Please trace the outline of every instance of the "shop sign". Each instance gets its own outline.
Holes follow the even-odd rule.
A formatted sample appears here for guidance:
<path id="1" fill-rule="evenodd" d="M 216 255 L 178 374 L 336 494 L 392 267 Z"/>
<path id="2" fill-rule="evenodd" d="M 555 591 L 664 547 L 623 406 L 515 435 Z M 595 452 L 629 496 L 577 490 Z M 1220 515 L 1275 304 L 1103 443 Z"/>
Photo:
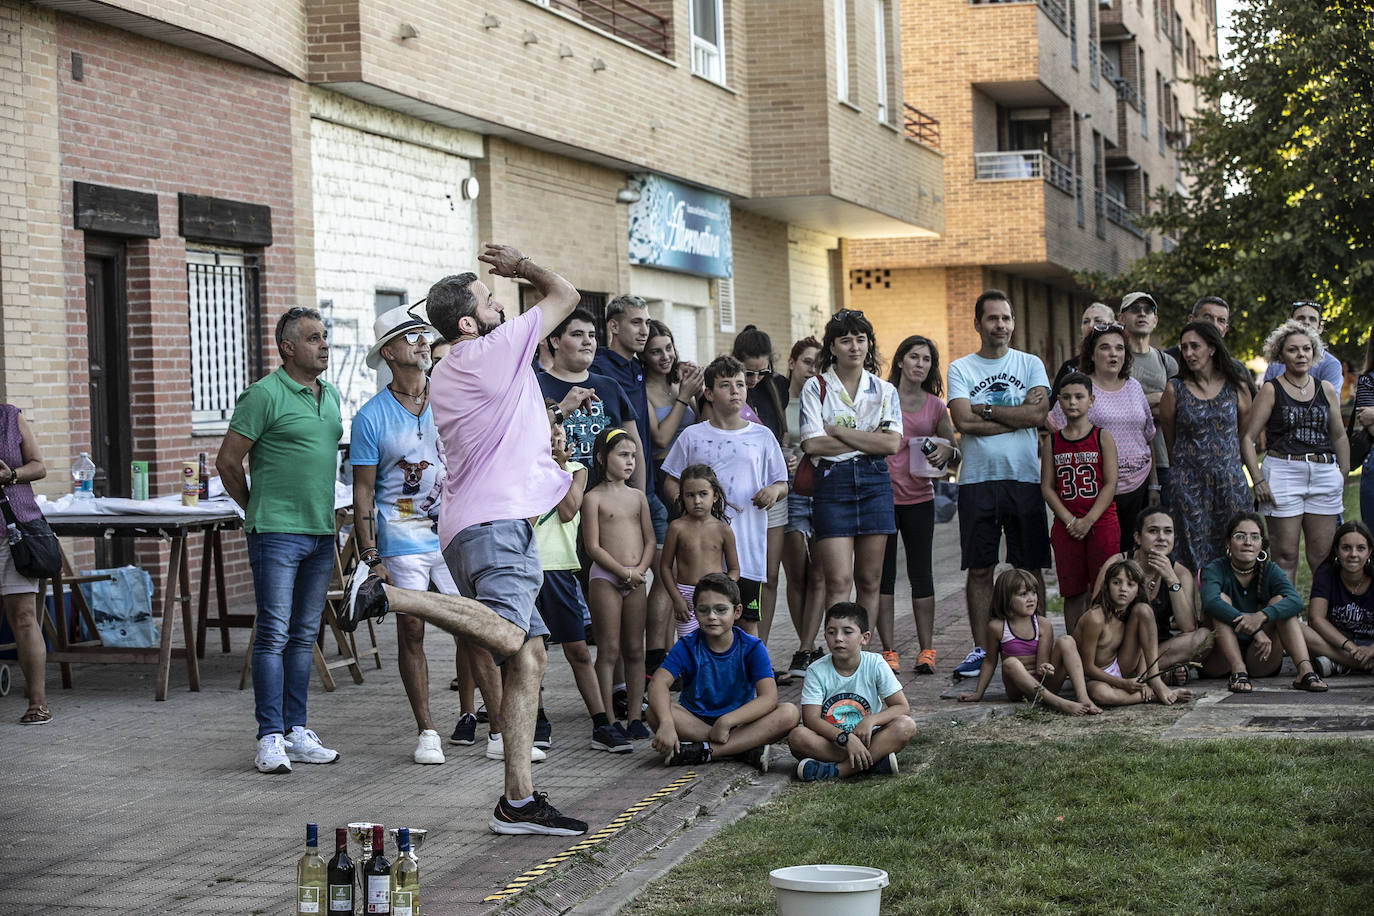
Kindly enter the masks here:
<path id="1" fill-rule="evenodd" d="M 631 176 L 629 187 L 639 192 L 641 198 L 629 206 L 629 263 L 712 277 L 730 277 L 732 272 L 730 206 L 727 198 L 655 174 Z"/>

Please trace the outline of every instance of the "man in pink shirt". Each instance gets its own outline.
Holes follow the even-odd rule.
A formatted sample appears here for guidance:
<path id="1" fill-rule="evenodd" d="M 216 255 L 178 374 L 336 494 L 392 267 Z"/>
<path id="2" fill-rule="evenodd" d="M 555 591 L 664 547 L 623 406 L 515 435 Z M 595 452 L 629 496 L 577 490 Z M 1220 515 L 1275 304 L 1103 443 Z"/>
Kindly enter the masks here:
<path id="1" fill-rule="evenodd" d="M 540 304 L 507 322 L 501 305 L 473 272 L 449 276 L 432 285 L 426 301 L 429 321 L 454 347 L 431 375 L 431 405 L 449 466 L 439 514 L 439 536 L 443 557 L 465 599 L 397 589 L 372 576 L 356 575 L 341 628 L 352 629 L 363 617 L 376 617 L 390 609 L 412 614 L 488 648 L 503 669 L 504 691 L 501 710 L 504 732 L 505 791 L 488 825 L 500 834 L 578 835 L 587 832 L 586 823 L 564 816 L 531 786 L 530 764 L 540 684 L 545 665 L 544 639 L 549 632 L 534 606 L 543 579 L 532 522 L 558 505 L 572 478 L 553 461 L 550 448 L 550 421 L 532 365 L 536 346 L 571 313 L 581 297 L 572 285 L 512 247 L 489 244 L 479 257 L 495 276 L 527 280 L 539 294 Z"/>

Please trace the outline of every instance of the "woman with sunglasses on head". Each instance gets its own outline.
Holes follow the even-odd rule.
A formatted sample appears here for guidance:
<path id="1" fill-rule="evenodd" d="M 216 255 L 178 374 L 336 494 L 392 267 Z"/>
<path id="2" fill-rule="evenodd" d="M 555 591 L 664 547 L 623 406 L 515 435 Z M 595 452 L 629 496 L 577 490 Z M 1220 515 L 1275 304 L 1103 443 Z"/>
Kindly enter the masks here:
<path id="1" fill-rule="evenodd" d="M 1305 535 L 1308 567 L 1315 570 L 1328 553 L 1343 506 L 1343 489 L 1349 462 L 1348 441 L 1340 413 L 1338 388 L 1314 376 L 1311 369 L 1322 361 L 1323 346 L 1315 330 L 1306 323 L 1290 320 L 1271 333 L 1265 344 L 1265 357 L 1272 363 L 1283 363 L 1283 372 L 1261 385 L 1239 444 L 1251 480 L 1256 503 L 1268 520 L 1276 563 L 1292 581 L 1296 581 L 1300 535 Z M 1256 442 L 1263 432 L 1267 449 L 1262 470 L 1256 457 Z"/>
<path id="2" fill-rule="evenodd" d="M 804 384 L 800 424 L 803 450 L 814 466 L 812 517 L 816 552 L 823 566 L 826 585 L 826 608 L 850 599 L 851 587 L 857 594 L 857 603 L 867 608 L 878 608 L 882 565 L 888 535 L 896 532 L 891 482 L 886 457 L 899 451 L 902 435 L 900 401 L 895 387 L 877 376 L 879 368 L 873 327 L 860 310 L 838 311 L 826 324 L 820 356 L 820 375 Z M 896 650 L 879 626 L 883 650 Z"/>
<path id="3" fill-rule="evenodd" d="M 1149 494 L 1157 487 L 1151 449 L 1155 426 L 1148 401 L 1141 385 L 1131 375 L 1133 358 L 1126 333 L 1119 323 L 1097 324 L 1085 337 L 1080 358 L 1080 370 L 1091 378 L 1093 401 L 1088 413 L 1088 422 L 1109 432 L 1117 449 L 1118 479 L 1114 501 L 1118 518 L 1120 550 L 1125 551 L 1131 548 L 1137 515 L 1147 504 Z M 1066 423 L 1063 409 L 1056 403 L 1047 418 L 1051 430 L 1061 430 Z"/>
<path id="4" fill-rule="evenodd" d="M 787 445 L 785 412 L 789 397 L 787 380 L 773 373 L 771 340 L 767 333 L 749 324 L 735 338 L 731 354 L 744 365 L 746 386 L 746 403 L 755 416 L 748 418 L 768 428 L 783 448 Z M 784 531 L 788 516 L 788 500 L 781 500 L 768 509 L 766 572 L 767 578 L 760 592 L 760 612 L 759 637 L 766 644 L 776 606 L 779 568 L 783 553 Z"/>
<path id="5" fill-rule="evenodd" d="M 1268 559 L 1262 518 L 1254 511 L 1244 510 L 1233 514 L 1226 524 L 1222 547 L 1224 554 L 1209 563 L 1202 571 L 1200 588 L 1202 609 L 1216 635 L 1216 649 L 1204 663 L 1204 674 L 1215 677 L 1229 671 L 1229 691 L 1239 693 L 1252 692 L 1251 676 L 1268 677 L 1278 673 L 1286 650 L 1299 672 L 1291 687 L 1311 692 L 1324 692 L 1329 688 L 1314 670 L 1300 619 L 1303 603 L 1286 575 Z"/>
<path id="6" fill-rule="evenodd" d="M 1362 522 L 1350 520 L 1337 528 L 1328 557 L 1313 573 L 1305 635 L 1308 648 L 1314 658 L 1319 656 L 1351 670 L 1374 671 L 1374 535 Z"/>
<path id="7" fill-rule="evenodd" d="M 1251 403 L 1245 376 L 1231 357 L 1217 328 L 1209 321 L 1193 321 L 1184 326 L 1180 341 L 1181 362 L 1178 376 L 1169 380 L 1160 404 L 1159 416 L 1171 465 L 1171 504 L 1180 522 L 1182 541 L 1177 556 L 1190 568 L 1203 569 L 1223 549 L 1225 520 L 1251 504 L 1250 494 L 1243 471 L 1239 442 Z"/>

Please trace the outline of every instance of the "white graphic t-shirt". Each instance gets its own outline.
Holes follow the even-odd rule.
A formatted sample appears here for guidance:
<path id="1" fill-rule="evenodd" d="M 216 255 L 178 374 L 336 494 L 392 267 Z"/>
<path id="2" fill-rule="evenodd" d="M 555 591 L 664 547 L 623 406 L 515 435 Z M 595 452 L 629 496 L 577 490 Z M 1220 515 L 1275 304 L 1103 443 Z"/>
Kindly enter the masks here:
<path id="1" fill-rule="evenodd" d="M 387 389 L 365 402 L 352 421 L 350 461 L 353 466 L 376 466 L 375 502 L 377 510 L 377 539 L 380 556 L 387 557 L 425 553 L 439 550 L 439 539 L 430 516 L 431 506 L 438 496 L 437 482 L 443 475 L 444 467 L 439 454 L 437 430 L 429 406 L 417 417 L 404 408 Z"/>
<path id="2" fill-rule="evenodd" d="M 828 655 L 810 665 L 806 670 L 801 699 L 803 705 L 819 705 L 825 720 L 849 733 L 864 718 L 882 709 L 885 698 L 902 689 L 901 685 L 889 666 L 878 653 L 865 651 L 861 653 L 860 663 L 852 675 L 843 678 L 835 669 L 832 656 Z"/>
<path id="3" fill-rule="evenodd" d="M 1011 349 L 999 359 L 989 360 L 974 353 L 951 362 L 948 372 L 948 402 L 963 398 L 971 404 L 1001 406 L 1020 406 L 1034 387 L 1044 387 L 1048 398 L 1049 383 L 1042 361 L 1030 354 Z M 997 480 L 1009 480 L 1038 484 L 1040 479 L 1037 431 L 1033 428 L 1023 428 L 992 436 L 964 436 L 961 442 L 963 455 L 959 475 L 959 484 L 969 484 Z"/>

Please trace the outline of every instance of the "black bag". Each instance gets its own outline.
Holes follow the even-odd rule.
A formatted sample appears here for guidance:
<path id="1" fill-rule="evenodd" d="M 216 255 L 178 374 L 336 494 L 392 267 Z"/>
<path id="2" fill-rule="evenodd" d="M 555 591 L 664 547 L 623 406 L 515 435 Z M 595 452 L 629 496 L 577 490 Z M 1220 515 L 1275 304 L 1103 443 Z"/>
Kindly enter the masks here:
<path id="1" fill-rule="evenodd" d="M 1355 418 L 1358 408 L 1352 406 L 1347 425 L 1350 461 L 1350 471 L 1353 472 L 1361 467 L 1365 461 L 1371 449 L 1371 436 L 1368 430 L 1356 423 Z"/>
<path id="2" fill-rule="evenodd" d="M 29 578 L 53 578 L 61 569 L 61 554 L 58 540 L 45 519 L 41 518 L 31 521 L 17 521 L 7 499 L 0 491 L 0 504 L 8 530 L 9 547 L 17 572 Z"/>

